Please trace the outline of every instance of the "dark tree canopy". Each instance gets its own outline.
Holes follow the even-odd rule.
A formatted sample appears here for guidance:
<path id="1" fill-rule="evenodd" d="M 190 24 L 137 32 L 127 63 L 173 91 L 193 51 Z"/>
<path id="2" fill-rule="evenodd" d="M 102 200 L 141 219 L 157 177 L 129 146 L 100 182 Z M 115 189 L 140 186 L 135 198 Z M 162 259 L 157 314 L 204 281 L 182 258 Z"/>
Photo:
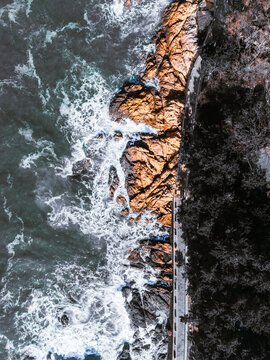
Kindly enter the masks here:
<path id="1" fill-rule="evenodd" d="M 199 328 L 191 334 L 192 347 L 191 358 L 195 360 L 270 360 L 270 211 L 269 182 L 267 183 L 265 170 L 259 164 L 260 150 L 269 147 L 269 107 L 265 82 L 250 83 L 242 81 L 240 71 L 233 73 L 236 63 L 249 56 L 246 52 L 241 55 L 241 43 L 215 30 L 219 24 L 213 26 L 213 38 L 202 47 L 203 65 L 200 86 L 196 100 L 196 113 L 191 126 L 192 119 L 187 116 L 183 136 L 182 161 L 188 170 L 188 189 L 191 196 L 183 202 L 179 214 L 182 223 L 184 239 L 187 243 L 189 260 L 187 271 L 189 282 L 189 291 L 192 301 L 190 316 Z"/>

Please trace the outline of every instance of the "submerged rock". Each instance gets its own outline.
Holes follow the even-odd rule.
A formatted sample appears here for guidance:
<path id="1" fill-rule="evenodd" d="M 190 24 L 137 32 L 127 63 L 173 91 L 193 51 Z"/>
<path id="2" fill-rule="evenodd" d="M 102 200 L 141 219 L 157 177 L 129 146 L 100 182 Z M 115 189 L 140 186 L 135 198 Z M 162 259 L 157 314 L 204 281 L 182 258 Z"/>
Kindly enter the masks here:
<path id="1" fill-rule="evenodd" d="M 91 347 L 92 348 L 87 348 L 83 356 L 83 357 L 77 354 L 73 353 L 71 353 L 67 355 L 59 355 L 50 351 L 47 355 L 46 359 L 49 360 L 101 360 L 101 357 L 95 349 Z"/>
<path id="2" fill-rule="evenodd" d="M 114 140 L 116 141 L 120 141 L 123 137 L 123 135 L 121 131 L 115 131 L 114 134 Z"/>
<path id="3" fill-rule="evenodd" d="M 73 165 L 72 170 L 72 174 L 73 172 L 72 178 L 77 180 L 81 180 L 83 176 L 89 176 L 91 173 L 92 166 L 90 160 L 91 159 L 84 159 L 82 160 L 77 162 Z"/>
<path id="4" fill-rule="evenodd" d="M 68 325 L 69 323 L 69 319 L 67 315 L 65 313 L 64 316 L 63 314 L 59 320 L 64 327 Z"/>
<path id="5" fill-rule="evenodd" d="M 123 346 L 123 349 L 119 356 L 118 355 L 117 360 L 130 360 L 132 359 L 130 355 L 130 346 L 128 342 L 125 342 Z"/>
<path id="6" fill-rule="evenodd" d="M 110 195 L 111 201 L 114 197 L 114 194 L 119 185 L 119 179 L 116 168 L 113 166 L 111 166 L 110 169 L 109 173 L 109 177 L 108 182 L 110 191 Z"/>
<path id="7" fill-rule="evenodd" d="M 130 209 L 126 208 L 122 210 L 121 213 L 122 216 L 127 216 L 129 214 L 129 210 Z"/>

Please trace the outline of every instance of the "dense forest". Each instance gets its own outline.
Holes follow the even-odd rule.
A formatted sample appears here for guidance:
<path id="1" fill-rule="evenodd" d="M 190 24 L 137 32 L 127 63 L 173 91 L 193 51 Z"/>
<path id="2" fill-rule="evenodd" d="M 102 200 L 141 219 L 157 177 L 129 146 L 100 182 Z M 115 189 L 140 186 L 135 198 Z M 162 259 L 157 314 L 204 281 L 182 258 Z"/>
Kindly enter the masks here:
<path id="1" fill-rule="evenodd" d="M 262 68 L 255 67 L 254 59 L 256 41 L 251 45 L 241 39 L 241 32 L 236 34 L 228 31 L 228 18 L 237 14 L 247 22 L 251 13 L 255 12 L 258 23 L 252 26 L 263 30 L 264 7 L 259 5 L 264 2 L 259 0 L 253 8 L 235 6 L 233 1 L 224 1 L 224 7 L 216 14 L 211 30 L 211 35 L 203 45 L 201 55 L 203 60 L 200 80 L 197 86 L 197 96 L 193 103 L 193 113 L 186 116 L 183 134 L 181 160 L 188 170 L 187 188 L 190 195 L 183 202 L 179 212 L 185 240 L 188 246 L 188 264 L 186 269 L 189 282 L 189 292 L 192 302 L 189 320 L 195 324 L 194 330 L 190 335 L 191 345 L 191 360 L 231 360 L 235 359 L 252 360 L 270 360 L 270 185 L 262 159 L 263 154 L 270 159 L 269 148 L 269 95 Z M 259 62 L 267 65 L 266 52 L 262 49 Z M 255 29 L 246 29 L 243 25 L 243 31 L 252 31 Z M 253 72 L 247 74 L 247 65 Z"/>

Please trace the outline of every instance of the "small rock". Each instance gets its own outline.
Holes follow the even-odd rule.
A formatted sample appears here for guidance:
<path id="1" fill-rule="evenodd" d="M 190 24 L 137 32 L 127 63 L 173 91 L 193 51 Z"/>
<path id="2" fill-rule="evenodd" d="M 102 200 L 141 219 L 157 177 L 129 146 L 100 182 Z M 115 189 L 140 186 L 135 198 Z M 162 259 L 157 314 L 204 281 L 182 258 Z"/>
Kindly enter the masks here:
<path id="1" fill-rule="evenodd" d="M 109 178 L 108 182 L 110 189 L 110 197 L 112 201 L 113 199 L 116 188 L 117 189 L 119 185 L 119 179 L 116 168 L 113 166 L 111 166 L 110 169 L 109 174 Z"/>
<path id="2" fill-rule="evenodd" d="M 114 134 L 114 140 L 116 141 L 120 141 L 123 137 L 123 135 L 121 131 L 115 131 Z"/>
<path id="3" fill-rule="evenodd" d="M 116 199 L 117 203 L 121 204 L 125 204 L 126 202 L 126 198 L 122 195 L 118 195 Z"/>
<path id="4" fill-rule="evenodd" d="M 75 163 L 72 168 L 72 174 L 73 172 L 72 178 L 79 180 L 84 176 L 88 176 L 90 175 L 90 171 L 92 167 L 91 164 L 90 159 L 85 159 Z"/>
<path id="5" fill-rule="evenodd" d="M 65 314 L 63 314 L 60 319 L 61 320 L 59 320 L 64 327 L 66 327 L 69 323 L 69 319 L 67 315 Z"/>
<path id="6" fill-rule="evenodd" d="M 138 249 L 134 249 L 136 250 L 129 250 L 129 255 L 128 260 L 132 262 L 138 262 L 143 263 L 143 260 L 141 256 L 140 255 L 140 251 L 139 253 Z"/>
<path id="7" fill-rule="evenodd" d="M 130 346 L 126 341 L 123 346 L 123 349 L 121 353 L 117 358 L 117 360 L 131 360 L 130 351 Z"/>
<path id="8" fill-rule="evenodd" d="M 106 134 L 102 131 L 98 133 L 96 137 L 98 139 L 103 139 L 105 135 Z"/>
<path id="9" fill-rule="evenodd" d="M 171 255 L 166 253 L 163 254 L 164 261 L 166 264 L 171 261 Z"/>
<path id="10" fill-rule="evenodd" d="M 121 213 L 122 216 L 127 216 L 129 214 L 129 210 L 130 209 L 126 208 L 122 210 Z"/>

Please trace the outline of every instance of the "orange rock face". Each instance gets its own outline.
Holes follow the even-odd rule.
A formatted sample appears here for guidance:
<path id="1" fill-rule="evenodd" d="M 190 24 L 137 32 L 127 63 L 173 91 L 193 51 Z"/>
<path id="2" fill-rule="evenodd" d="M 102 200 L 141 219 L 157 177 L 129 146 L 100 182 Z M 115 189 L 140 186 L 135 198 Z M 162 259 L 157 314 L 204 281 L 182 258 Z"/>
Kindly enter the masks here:
<path id="1" fill-rule="evenodd" d="M 196 17 L 198 5 L 196 0 L 182 3 L 174 2 L 166 9 L 163 16 L 161 29 L 153 39 L 156 49 L 155 53 L 150 53 L 147 58 L 145 71 L 136 83 L 129 83 L 116 95 L 111 104 L 111 116 L 116 122 L 128 117 L 137 123 L 144 123 L 156 130 L 156 134 L 141 134 L 141 140 L 133 142 L 127 146 L 122 159 L 122 164 L 127 176 L 126 184 L 130 200 L 131 209 L 138 212 L 148 209 L 153 210 L 157 215 L 159 220 L 163 225 L 170 226 L 171 220 L 171 207 L 177 172 L 180 143 L 181 125 L 184 109 L 185 90 L 189 71 L 197 52 L 197 22 Z"/>

